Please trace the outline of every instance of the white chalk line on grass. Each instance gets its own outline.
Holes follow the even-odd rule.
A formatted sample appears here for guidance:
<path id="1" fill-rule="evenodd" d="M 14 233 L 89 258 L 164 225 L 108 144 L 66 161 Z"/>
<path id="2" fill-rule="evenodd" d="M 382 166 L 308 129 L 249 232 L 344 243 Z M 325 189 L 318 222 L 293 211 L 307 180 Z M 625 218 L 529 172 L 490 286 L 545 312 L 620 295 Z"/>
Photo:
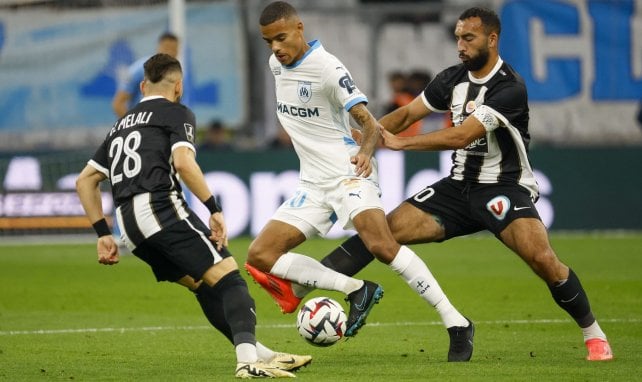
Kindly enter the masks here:
<path id="1" fill-rule="evenodd" d="M 37 330 L 16 330 L 0 331 L 0 336 L 27 335 L 45 335 L 66 334 L 89 333 L 115 333 L 138 332 L 147 332 L 177 330 L 209 330 L 213 327 L 204 325 L 202 326 L 158 326 L 142 327 L 120 328 L 93 328 Z M 572 322 L 570 319 L 536 319 L 534 320 L 501 320 L 475 321 L 475 325 L 511 325 L 534 324 L 564 324 Z M 369 327 L 380 327 L 423 326 L 443 326 L 442 322 L 438 321 L 424 321 L 422 322 L 375 322 L 366 324 Z M 600 319 L 599 322 L 604 323 L 641 323 L 642 319 L 632 318 L 627 319 L 621 318 L 614 318 L 612 319 Z M 257 329 L 287 329 L 294 328 L 295 324 L 267 324 L 263 325 L 257 325 Z"/>

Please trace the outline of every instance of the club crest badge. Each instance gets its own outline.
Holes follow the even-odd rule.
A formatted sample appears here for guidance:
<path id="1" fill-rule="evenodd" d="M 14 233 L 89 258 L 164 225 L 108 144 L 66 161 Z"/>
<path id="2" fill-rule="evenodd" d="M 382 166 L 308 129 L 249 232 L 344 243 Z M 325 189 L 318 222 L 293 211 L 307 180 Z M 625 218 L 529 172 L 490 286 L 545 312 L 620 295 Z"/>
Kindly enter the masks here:
<path id="1" fill-rule="evenodd" d="M 467 102 L 465 106 L 465 112 L 469 114 L 473 112 L 476 108 L 477 106 L 474 100 L 471 100 Z"/>
<path id="2" fill-rule="evenodd" d="M 486 205 L 487 210 L 498 220 L 503 220 L 510 208 L 510 201 L 507 197 L 503 195 L 499 195 L 490 200 Z"/>
<path id="3" fill-rule="evenodd" d="M 312 89 L 311 82 L 305 81 L 299 81 L 297 91 L 299 100 L 304 103 L 306 103 L 310 101 L 312 94 Z"/>

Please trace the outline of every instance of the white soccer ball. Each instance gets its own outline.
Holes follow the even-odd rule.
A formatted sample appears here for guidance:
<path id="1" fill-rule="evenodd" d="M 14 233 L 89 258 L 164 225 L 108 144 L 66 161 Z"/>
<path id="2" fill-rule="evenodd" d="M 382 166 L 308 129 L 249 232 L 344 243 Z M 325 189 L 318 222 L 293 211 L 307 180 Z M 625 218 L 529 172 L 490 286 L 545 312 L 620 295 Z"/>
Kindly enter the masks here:
<path id="1" fill-rule="evenodd" d="M 342 338 L 346 330 L 346 325 L 347 317 L 341 305 L 336 301 L 327 297 L 317 297 L 309 300 L 302 306 L 297 315 L 297 328 L 301 336 L 312 345 L 319 346 L 329 346 L 334 344 Z"/>

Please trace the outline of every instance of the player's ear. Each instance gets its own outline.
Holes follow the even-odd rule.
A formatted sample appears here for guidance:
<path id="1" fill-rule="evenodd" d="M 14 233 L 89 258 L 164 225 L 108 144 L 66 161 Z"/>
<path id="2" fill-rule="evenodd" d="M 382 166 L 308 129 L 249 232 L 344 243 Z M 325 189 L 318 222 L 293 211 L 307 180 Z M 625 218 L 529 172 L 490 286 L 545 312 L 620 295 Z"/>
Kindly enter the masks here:
<path id="1" fill-rule="evenodd" d="M 174 89 L 177 102 L 180 99 L 183 94 L 183 81 L 184 80 L 180 79 L 176 82 L 175 87 L 175 89 Z"/>
<path id="2" fill-rule="evenodd" d="M 498 43 L 498 37 L 497 33 L 493 32 L 491 32 L 488 37 L 489 44 L 488 44 L 490 48 L 496 48 Z"/>
<path id="3" fill-rule="evenodd" d="M 145 94 L 146 81 L 144 80 L 140 82 L 139 87 L 140 90 L 143 95 Z"/>

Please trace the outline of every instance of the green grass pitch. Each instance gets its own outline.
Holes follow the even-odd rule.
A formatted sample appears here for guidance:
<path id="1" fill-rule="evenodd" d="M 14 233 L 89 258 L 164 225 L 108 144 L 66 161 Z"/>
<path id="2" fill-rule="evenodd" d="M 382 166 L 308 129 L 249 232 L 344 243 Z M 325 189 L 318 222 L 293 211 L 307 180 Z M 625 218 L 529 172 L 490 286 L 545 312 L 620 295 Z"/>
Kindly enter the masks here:
<path id="1" fill-rule="evenodd" d="M 300 338 L 294 326 L 295 315 L 282 315 L 267 294 L 251 281 L 249 287 L 258 307 L 258 339 L 276 350 L 313 355 L 313 363 L 296 374 L 301 381 L 629 381 L 642 378 L 642 234 L 555 234 L 550 238 L 560 258 L 575 269 L 588 293 L 596 316 L 608 335 L 616 357 L 613 362 L 587 363 L 580 329 L 553 302 L 546 287 L 521 260 L 488 234 L 457 239 L 446 243 L 412 246 L 434 272 L 453 304 L 476 323 L 475 351 L 471 363 L 451 364 L 445 362 L 449 339 L 435 312 L 384 265 L 375 262 L 357 276 L 383 283 L 386 295 L 372 311 L 367 324 L 356 337 L 327 348 L 311 347 Z M 123 256 L 120 264 L 110 267 L 97 264 L 93 242 L 74 244 L 0 245 L 0 381 L 70 380 L 81 381 L 234 381 L 235 358 L 232 346 L 208 324 L 191 292 L 170 283 L 156 283 L 148 267 L 133 256 Z M 298 247 L 297 251 L 320 259 L 340 241 L 313 239 Z M 239 264 L 244 261 L 249 238 L 235 238 L 230 244 Z M 314 295 L 325 295 L 343 301 L 340 293 L 315 291 Z"/>

